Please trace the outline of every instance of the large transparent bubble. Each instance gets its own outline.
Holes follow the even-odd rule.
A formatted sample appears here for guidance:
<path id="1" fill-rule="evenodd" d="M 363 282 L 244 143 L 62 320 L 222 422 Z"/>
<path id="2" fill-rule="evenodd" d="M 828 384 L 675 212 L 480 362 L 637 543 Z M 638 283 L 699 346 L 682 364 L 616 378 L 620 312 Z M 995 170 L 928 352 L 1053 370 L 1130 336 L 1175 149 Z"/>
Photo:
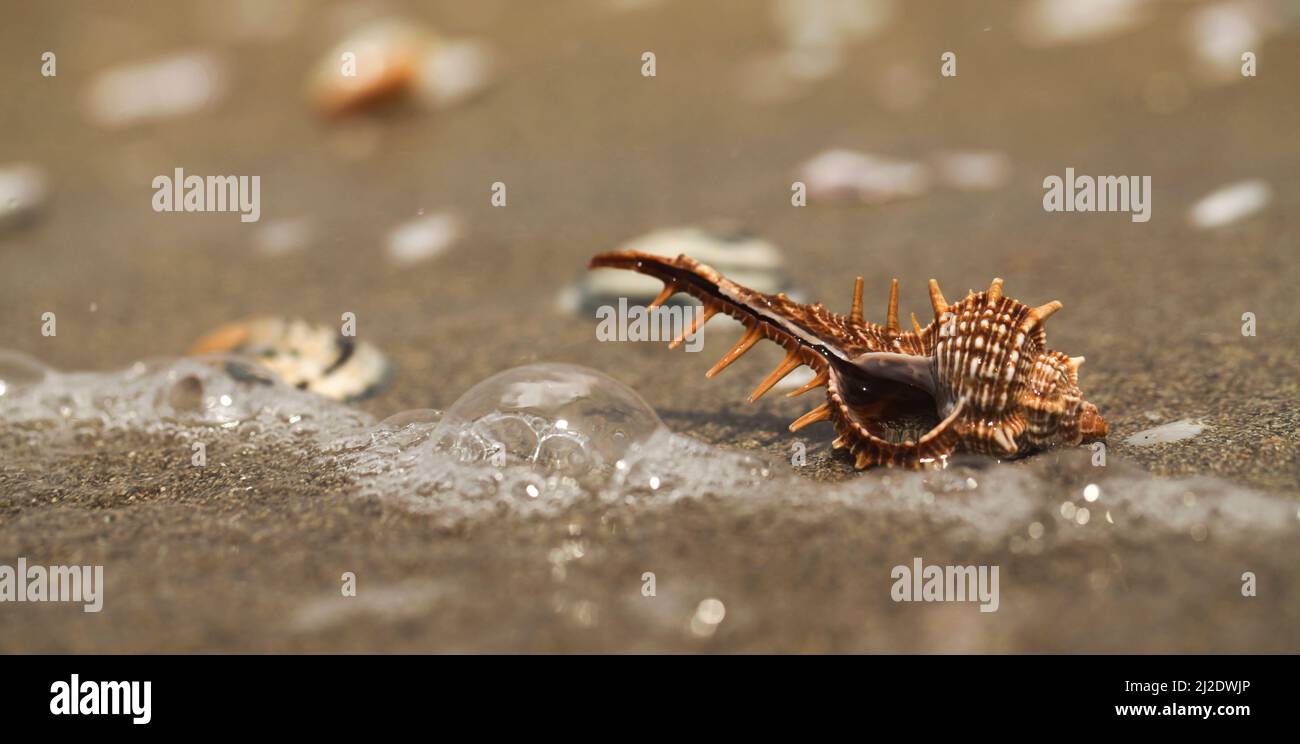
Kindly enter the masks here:
<path id="1" fill-rule="evenodd" d="M 516 368 L 494 375 L 472 387 L 448 409 L 433 438 L 439 447 L 454 453 L 461 462 L 487 461 L 497 465 L 532 464 L 545 472 L 577 477 L 610 471 L 633 444 L 643 442 L 664 426 L 652 408 L 633 390 L 603 373 L 578 366 L 559 363 L 541 363 Z"/>

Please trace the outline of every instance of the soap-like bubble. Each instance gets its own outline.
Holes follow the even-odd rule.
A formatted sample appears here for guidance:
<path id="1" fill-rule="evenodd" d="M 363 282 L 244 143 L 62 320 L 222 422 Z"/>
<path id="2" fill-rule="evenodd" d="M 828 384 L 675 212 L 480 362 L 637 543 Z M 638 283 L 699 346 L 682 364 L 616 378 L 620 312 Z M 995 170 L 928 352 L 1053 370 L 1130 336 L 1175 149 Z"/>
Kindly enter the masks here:
<path id="1" fill-rule="evenodd" d="M 531 463 L 544 471 L 576 477 L 611 469 L 633 443 L 642 442 L 664 426 L 654 411 L 636 392 L 605 374 L 587 368 L 561 363 L 540 363 L 507 370 L 478 383 L 460 397 L 447 412 L 433 439 L 439 446 L 454 453 L 462 462 L 487 461 L 500 465 Z"/>

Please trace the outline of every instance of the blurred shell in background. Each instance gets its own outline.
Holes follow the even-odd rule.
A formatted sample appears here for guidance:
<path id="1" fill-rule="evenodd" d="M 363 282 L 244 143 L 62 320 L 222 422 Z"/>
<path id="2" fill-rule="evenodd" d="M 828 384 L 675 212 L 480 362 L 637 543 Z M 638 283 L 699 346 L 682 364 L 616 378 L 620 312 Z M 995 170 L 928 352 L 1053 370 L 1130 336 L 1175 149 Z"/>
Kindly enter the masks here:
<path id="1" fill-rule="evenodd" d="M 820 48 L 837 50 L 850 43 L 867 39 L 885 28 L 899 13 L 899 3 L 895 0 L 775 0 L 772 7 L 773 19 L 786 47 L 798 49 Z"/>
<path id="2" fill-rule="evenodd" d="M 142 63 L 112 67 L 99 74 L 92 80 L 86 96 L 86 106 L 90 119 L 102 127 L 112 128 L 190 114 L 210 108 L 225 95 L 228 85 L 229 72 L 225 64 L 213 54 L 205 51 L 191 51 Z"/>
<path id="3" fill-rule="evenodd" d="M 389 231 L 387 239 L 387 250 L 390 260 L 399 265 L 407 265 L 431 259 L 443 253 L 460 237 L 462 230 L 460 221 L 452 214 L 445 212 L 438 212 L 427 216 L 423 215 L 397 225 Z"/>
<path id="4" fill-rule="evenodd" d="M 1027 46 L 1040 48 L 1062 45 L 1094 42 L 1134 30 L 1150 18 L 1150 7 L 1145 0 L 1095 0 L 1091 2 L 1080 2 L 1076 0 L 1031 0 L 1020 7 L 1017 20 L 1017 29 L 1020 40 Z"/>
<path id="5" fill-rule="evenodd" d="M 740 64 L 738 81 L 740 97 L 752 103 L 769 104 L 793 100 L 808 92 L 810 84 L 829 78 L 844 68 L 849 47 L 877 35 L 899 15 L 899 4 L 894 0 L 773 0 L 771 7 L 773 22 L 781 43 L 780 48 L 761 51 L 749 56 Z"/>
<path id="6" fill-rule="evenodd" d="M 314 238 L 315 232 L 312 221 L 304 217 L 297 218 L 284 218 L 267 221 L 254 233 L 253 243 L 257 251 L 264 256 L 281 256 L 298 252 L 306 248 Z"/>
<path id="7" fill-rule="evenodd" d="M 1191 225 L 1199 229 L 1211 229 L 1234 223 L 1258 213 L 1267 207 L 1272 199 L 1272 190 L 1268 183 L 1258 179 L 1250 179 L 1222 186 L 1194 203 L 1188 211 L 1188 220 Z"/>
<path id="8" fill-rule="evenodd" d="M 390 381 L 393 369 L 391 362 L 374 346 L 345 335 L 333 327 L 274 317 L 267 317 L 227 324 L 205 335 L 190 350 L 191 355 L 230 353 L 251 357 L 288 385 L 333 399 L 351 401 L 374 395 Z"/>
<path id="9" fill-rule="evenodd" d="M 1194 57 L 1193 71 L 1199 80 L 1211 84 L 1226 84 L 1246 79 L 1242 74 L 1243 54 L 1249 52 L 1259 55 L 1265 40 L 1282 29 L 1284 22 L 1280 5 L 1272 0 L 1229 0 L 1196 8 L 1187 18 L 1186 41 Z"/>
<path id="10" fill-rule="evenodd" d="M 0 231 L 26 224 L 32 220 L 45 202 L 47 191 L 45 173 L 33 164 L 15 163 L 0 167 Z"/>
<path id="11" fill-rule="evenodd" d="M 415 79 L 414 94 L 421 103 L 430 108 L 442 108 L 458 104 L 475 96 L 487 86 L 498 64 L 495 55 L 487 44 L 474 39 L 442 40 L 423 57 Z"/>
<path id="12" fill-rule="evenodd" d="M 931 161 L 938 181 L 949 188 L 967 191 L 982 191 L 996 189 L 1006 184 L 1010 175 L 1010 160 L 1005 153 L 993 151 L 966 150 L 968 151 L 945 151 L 932 154 Z"/>
<path id="13" fill-rule="evenodd" d="M 781 251 L 773 244 L 732 222 L 720 221 L 701 226 L 687 226 L 658 229 L 624 243 L 618 249 L 649 253 L 669 257 L 687 254 L 756 290 L 767 293 L 776 293 L 788 289 Z M 661 281 L 633 272 L 603 269 L 589 272 L 579 281 L 575 296 L 562 297 L 561 304 L 569 311 L 590 309 L 626 297 L 630 303 L 649 303 L 661 292 Z"/>
<path id="14" fill-rule="evenodd" d="M 800 167 L 800 178 L 806 185 L 810 197 L 817 198 L 856 200 L 868 204 L 880 204 L 892 201 L 920 196 L 928 190 L 932 181 L 929 169 L 924 163 L 892 159 L 873 154 L 840 149 L 826 150 L 806 162 Z"/>
<path id="15" fill-rule="evenodd" d="M 332 116 L 350 113 L 401 98 L 412 98 L 428 108 L 441 108 L 461 102 L 480 92 L 491 81 L 496 65 L 495 56 L 486 44 L 473 40 L 446 39 L 429 29 L 407 21 L 390 18 L 367 23 L 340 42 L 318 62 L 308 86 L 309 96 L 321 111 Z"/>

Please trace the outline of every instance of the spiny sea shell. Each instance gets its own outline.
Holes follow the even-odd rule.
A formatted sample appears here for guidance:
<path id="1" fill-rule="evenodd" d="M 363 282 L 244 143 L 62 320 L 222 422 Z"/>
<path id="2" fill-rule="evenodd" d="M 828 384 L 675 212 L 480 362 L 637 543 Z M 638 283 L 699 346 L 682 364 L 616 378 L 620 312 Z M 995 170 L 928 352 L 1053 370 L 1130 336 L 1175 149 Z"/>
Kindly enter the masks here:
<path id="1" fill-rule="evenodd" d="M 337 400 L 357 400 L 377 393 L 392 377 L 392 364 L 374 345 L 341 334 L 336 328 L 276 317 L 267 317 L 231 323 L 220 327 L 202 337 L 190 350 L 191 354 L 235 353 L 253 358 L 287 384 Z"/>
<path id="2" fill-rule="evenodd" d="M 942 463 L 957 450 L 1009 457 L 1058 444 L 1075 444 L 1104 437 L 1109 429 L 1094 405 L 1085 401 L 1076 381 L 1083 359 L 1047 349 L 1044 321 L 1062 307 L 1058 301 L 1032 308 L 1003 295 L 1002 279 L 994 279 L 989 288 L 949 305 L 934 279 L 928 285 L 935 318 L 923 329 L 912 316 L 913 331 L 903 332 L 898 325 L 898 283 L 893 281 L 885 326 L 862 320 L 862 277 L 857 278 L 850 315 L 829 312 L 820 304 L 804 305 L 779 294 L 764 294 L 730 281 L 713 268 L 683 255 L 673 259 L 635 252 L 613 252 L 594 256 L 590 268 L 623 268 L 658 278 L 666 285 L 652 307 L 681 291 L 700 299 L 706 310 L 689 333 L 720 312 L 740 320 L 748 329 L 738 343 L 706 374 L 711 378 L 763 338 L 777 342 L 788 351 L 785 359 L 750 395 L 752 403 L 799 366 L 807 364 L 817 375 L 791 397 L 825 385 L 828 400 L 790 425 L 791 432 L 818 421 L 831 420 L 839 434 L 834 445 L 852 452 L 856 468 L 881 465 L 917 468 Z"/>

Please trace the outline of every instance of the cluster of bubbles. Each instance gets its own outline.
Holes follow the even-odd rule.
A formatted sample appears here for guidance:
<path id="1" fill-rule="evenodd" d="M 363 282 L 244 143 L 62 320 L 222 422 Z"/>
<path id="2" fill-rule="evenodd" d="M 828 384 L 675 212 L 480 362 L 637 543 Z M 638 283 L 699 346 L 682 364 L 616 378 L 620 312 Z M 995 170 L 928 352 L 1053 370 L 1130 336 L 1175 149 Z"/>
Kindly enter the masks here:
<path id="1" fill-rule="evenodd" d="M 455 454 L 461 462 L 528 463 L 543 471 L 579 478 L 594 472 L 607 474 L 634 443 L 643 442 L 664 426 L 652 408 L 632 390 L 600 372 L 568 364 L 544 363 L 516 368 L 491 376 L 466 391 L 447 412 L 437 432 L 437 443 Z"/>
<path id="2" fill-rule="evenodd" d="M 0 350 L 0 421 L 29 432 L 29 437 L 76 439 L 80 434 L 95 433 L 98 437 L 124 431 L 197 436 L 236 436 L 246 439 L 318 440 L 370 422 L 365 415 L 275 382 L 274 375 L 247 358 L 218 356 L 140 361 L 124 370 L 109 372 L 58 372 L 21 353 Z"/>
<path id="3" fill-rule="evenodd" d="M 117 373 L 57 372 L 22 354 L 0 350 L 0 447 L 26 447 L 27 457 L 55 457 L 68 447 L 92 448 L 115 432 L 143 432 L 211 442 L 231 436 L 243 444 L 288 443 L 318 452 L 321 463 L 351 477 L 358 495 L 392 502 L 454 522 L 502 512 L 556 514 L 581 501 L 646 508 L 680 499 L 725 499 L 733 509 L 788 501 L 790 515 L 808 509 L 867 510 L 889 523 L 913 522 L 951 538 L 1039 551 L 1044 545 L 1177 533 L 1203 539 L 1212 532 L 1218 539 L 1300 528 L 1300 514 L 1291 502 L 1210 478 L 1159 479 L 1116 463 L 1092 468 L 1087 450 L 1054 450 L 1015 466 L 993 466 L 986 460 L 956 459 L 946 470 L 926 472 L 875 471 L 833 484 L 794 475 L 790 467 L 669 432 L 649 405 L 632 390 L 600 372 L 567 364 L 536 364 L 501 372 L 473 386 L 446 411 L 412 409 L 381 421 L 345 405 L 285 385 L 251 361 L 231 356 L 145 361 Z"/>
<path id="4" fill-rule="evenodd" d="M 652 408 L 631 389 L 601 372 L 572 365 L 545 363 L 511 369 L 483 380 L 464 393 L 446 412 L 427 411 L 403 413 L 337 442 L 326 450 L 347 472 L 363 475 L 358 488 L 377 497 L 401 500 L 406 507 L 432 513 L 492 512 L 503 504 L 514 511 L 553 513 L 581 500 L 645 502 L 684 496 L 707 484 L 707 490 L 723 491 L 767 478 L 772 474 L 761 460 L 741 454 L 727 453 L 668 431 Z"/>
<path id="5" fill-rule="evenodd" d="M 254 361 L 237 355 L 143 361 L 117 372 L 59 372 L 17 352 L 0 351 L 0 417 L 10 443 L 16 439 L 37 453 L 49 442 L 92 449 L 107 437 L 127 431 L 210 443 L 233 438 L 243 443 L 286 443 L 318 449 L 324 462 L 354 476 L 359 492 L 400 501 L 421 510 L 436 511 L 466 504 L 490 506 L 500 500 L 557 507 L 615 486 L 658 488 L 671 478 L 648 471 L 651 453 L 675 446 L 653 409 L 632 390 L 600 372 L 570 365 L 540 364 L 505 371 L 474 385 L 444 413 L 433 409 L 405 411 L 380 422 L 355 409 L 285 385 Z"/>

